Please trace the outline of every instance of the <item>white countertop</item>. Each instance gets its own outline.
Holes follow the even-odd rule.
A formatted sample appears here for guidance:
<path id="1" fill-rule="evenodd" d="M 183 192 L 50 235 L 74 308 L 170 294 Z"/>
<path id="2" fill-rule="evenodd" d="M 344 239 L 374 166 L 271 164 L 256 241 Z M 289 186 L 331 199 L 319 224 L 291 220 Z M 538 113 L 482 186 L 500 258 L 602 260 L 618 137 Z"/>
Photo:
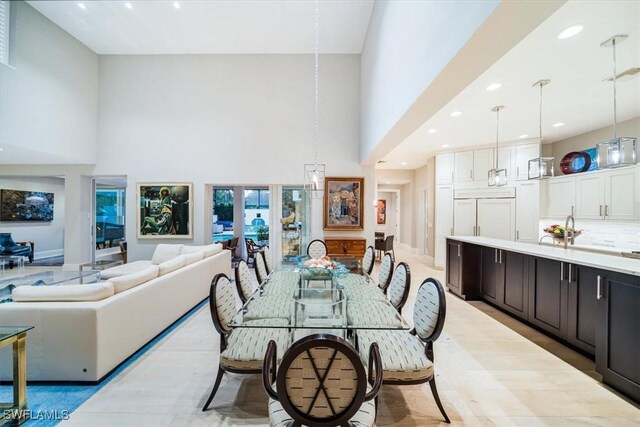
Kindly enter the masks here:
<path id="1" fill-rule="evenodd" d="M 581 265 L 638 276 L 640 276 L 640 260 L 612 255 L 608 255 L 572 249 L 565 249 L 562 247 L 555 247 L 530 243 L 524 243 L 483 237 L 465 236 L 449 236 L 448 239 L 515 252 L 546 258 L 555 259 L 559 261 Z"/>

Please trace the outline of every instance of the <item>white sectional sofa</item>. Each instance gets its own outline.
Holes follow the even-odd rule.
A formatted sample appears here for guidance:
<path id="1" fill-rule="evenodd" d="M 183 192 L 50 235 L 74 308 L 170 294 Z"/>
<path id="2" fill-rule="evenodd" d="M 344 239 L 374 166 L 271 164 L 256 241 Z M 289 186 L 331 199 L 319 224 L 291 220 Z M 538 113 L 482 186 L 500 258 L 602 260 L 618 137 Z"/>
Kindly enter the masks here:
<path id="1" fill-rule="evenodd" d="M 208 296 L 211 281 L 215 274 L 224 273 L 231 277 L 231 253 L 217 245 L 200 246 L 158 245 L 152 260 L 134 262 L 103 271 L 100 277 L 107 280 L 96 284 L 45 286 L 21 286 L 13 290 L 13 302 L 0 305 L 0 325 L 16 326 L 23 325 L 36 326 L 27 335 L 27 380 L 46 381 L 98 381 L 148 342 Z M 12 376 L 11 351 L 0 352 L 0 380 L 9 380 Z"/>

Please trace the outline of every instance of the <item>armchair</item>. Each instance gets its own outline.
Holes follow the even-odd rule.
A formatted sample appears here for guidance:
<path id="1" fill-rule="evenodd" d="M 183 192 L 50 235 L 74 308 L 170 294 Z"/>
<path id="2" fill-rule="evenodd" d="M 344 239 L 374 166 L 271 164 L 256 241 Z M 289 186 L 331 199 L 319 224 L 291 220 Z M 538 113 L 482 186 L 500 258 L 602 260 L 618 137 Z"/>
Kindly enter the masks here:
<path id="1" fill-rule="evenodd" d="M 33 262 L 33 251 L 31 242 L 15 242 L 12 238 L 11 233 L 0 233 L 0 247 L 4 247 L 0 255 L 4 255 L 21 256 L 28 257 L 30 263 Z"/>

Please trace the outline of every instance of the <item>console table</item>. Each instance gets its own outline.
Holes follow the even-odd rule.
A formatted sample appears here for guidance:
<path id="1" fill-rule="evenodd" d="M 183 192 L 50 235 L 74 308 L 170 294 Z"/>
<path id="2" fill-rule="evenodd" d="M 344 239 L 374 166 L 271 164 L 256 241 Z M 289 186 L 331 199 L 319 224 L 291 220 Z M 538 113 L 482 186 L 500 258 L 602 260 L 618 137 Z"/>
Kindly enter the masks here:
<path id="1" fill-rule="evenodd" d="M 13 402 L 5 403 L 0 403 L 0 409 L 5 410 L 4 416 L 0 418 L 0 425 L 9 421 L 14 425 L 19 425 L 28 419 L 27 403 L 26 370 L 26 333 L 34 327 L 20 327 L 0 326 L 0 348 L 13 344 Z M 15 418 L 10 414 L 14 412 L 18 414 Z"/>
<path id="2" fill-rule="evenodd" d="M 366 250 L 366 239 L 362 237 L 325 237 L 324 239 L 329 257 L 352 256 L 352 257 L 363 258 Z"/>

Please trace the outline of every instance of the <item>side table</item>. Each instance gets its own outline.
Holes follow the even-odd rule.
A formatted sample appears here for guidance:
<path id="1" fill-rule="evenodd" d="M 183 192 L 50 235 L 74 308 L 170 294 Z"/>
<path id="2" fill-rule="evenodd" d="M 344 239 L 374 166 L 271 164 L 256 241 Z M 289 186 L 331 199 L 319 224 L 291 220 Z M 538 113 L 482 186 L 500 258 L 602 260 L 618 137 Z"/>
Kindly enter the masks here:
<path id="1" fill-rule="evenodd" d="M 123 264 L 123 260 L 99 260 L 91 262 L 82 264 L 79 265 L 79 271 L 81 272 L 85 269 L 91 270 L 100 271 Z M 80 283 L 83 283 L 82 276 L 80 279 Z"/>

